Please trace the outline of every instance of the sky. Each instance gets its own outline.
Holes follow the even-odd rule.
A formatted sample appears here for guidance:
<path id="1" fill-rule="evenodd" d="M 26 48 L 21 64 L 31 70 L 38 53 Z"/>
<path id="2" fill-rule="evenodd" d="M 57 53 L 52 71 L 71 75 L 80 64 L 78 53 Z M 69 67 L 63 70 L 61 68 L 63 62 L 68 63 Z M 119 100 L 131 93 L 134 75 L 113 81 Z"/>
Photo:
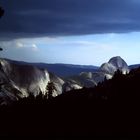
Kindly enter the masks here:
<path id="1" fill-rule="evenodd" d="M 21 0 L 23 1 L 15 0 L 1 0 L 0 5 L 5 11 L 4 16 L 0 20 L 0 46 L 4 49 L 0 53 L 0 57 L 8 58 L 16 60 L 31 62 L 59 63 L 77 64 L 88 65 L 94 65 L 99 66 L 103 63 L 108 61 L 111 57 L 116 56 L 120 56 L 129 64 L 135 64 L 140 63 L 140 13 L 140 0 Z"/>

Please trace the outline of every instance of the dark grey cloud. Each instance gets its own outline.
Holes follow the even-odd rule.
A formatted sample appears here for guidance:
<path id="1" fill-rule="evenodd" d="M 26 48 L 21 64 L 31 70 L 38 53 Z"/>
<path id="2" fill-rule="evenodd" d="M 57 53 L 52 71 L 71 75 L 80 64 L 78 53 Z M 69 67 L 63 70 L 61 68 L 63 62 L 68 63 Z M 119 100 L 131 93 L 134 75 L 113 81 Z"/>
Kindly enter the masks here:
<path id="1" fill-rule="evenodd" d="M 0 37 L 12 36 L 15 37 L 30 37 L 39 36 L 52 35 L 56 36 L 67 35 L 82 35 L 86 34 L 109 33 L 118 33 L 125 32 L 140 31 L 140 0 L 0 0 L 0 4 L 5 10 L 5 14 L 0 20 Z"/>

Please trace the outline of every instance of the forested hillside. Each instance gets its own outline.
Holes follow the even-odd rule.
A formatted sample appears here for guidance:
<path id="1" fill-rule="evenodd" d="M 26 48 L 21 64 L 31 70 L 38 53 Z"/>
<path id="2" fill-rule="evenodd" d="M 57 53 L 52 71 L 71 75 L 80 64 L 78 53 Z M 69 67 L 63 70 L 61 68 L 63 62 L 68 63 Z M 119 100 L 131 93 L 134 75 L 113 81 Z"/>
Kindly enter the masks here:
<path id="1" fill-rule="evenodd" d="M 74 90 L 65 93 L 55 98 L 51 98 L 48 100 L 40 95 L 36 97 L 31 96 L 27 98 L 22 99 L 16 102 L 11 106 L 6 106 L 1 107 L 0 117 L 1 123 L 0 134 L 22 135 L 35 135 L 56 136 L 60 135 L 64 136 L 79 135 L 90 135 L 94 136 L 99 135 L 114 135 L 112 136 L 121 135 L 126 135 L 124 136 L 133 135 L 140 135 L 140 128 L 139 130 L 140 123 L 140 117 L 139 113 L 140 103 L 140 68 L 132 70 L 128 75 L 122 75 L 118 70 L 114 76 L 111 80 L 106 80 L 94 88 L 85 88 L 78 90 Z"/>

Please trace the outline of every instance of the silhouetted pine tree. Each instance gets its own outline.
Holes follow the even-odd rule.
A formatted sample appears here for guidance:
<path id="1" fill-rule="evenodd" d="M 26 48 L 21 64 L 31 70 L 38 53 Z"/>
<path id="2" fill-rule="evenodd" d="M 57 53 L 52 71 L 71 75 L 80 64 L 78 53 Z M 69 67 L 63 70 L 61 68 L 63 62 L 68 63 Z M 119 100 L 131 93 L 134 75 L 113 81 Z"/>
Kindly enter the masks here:
<path id="1" fill-rule="evenodd" d="M 48 97 L 46 98 L 51 99 L 53 96 L 52 97 L 54 90 L 56 90 L 56 89 L 53 82 L 49 82 L 46 88 L 47 88 L 47 95 Z"/>

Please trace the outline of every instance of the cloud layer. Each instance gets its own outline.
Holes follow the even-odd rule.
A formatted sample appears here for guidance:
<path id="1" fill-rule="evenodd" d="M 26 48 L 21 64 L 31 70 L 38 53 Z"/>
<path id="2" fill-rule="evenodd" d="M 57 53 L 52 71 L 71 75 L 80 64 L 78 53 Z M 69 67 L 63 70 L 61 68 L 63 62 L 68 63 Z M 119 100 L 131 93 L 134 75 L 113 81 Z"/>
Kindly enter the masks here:
<path id="1" fill-rule="evenodd" d="M 21 0 L 23 1 L 15 0 L 1 0 L 0 4 L 5 10 L 5 15 L 1 18 L 0 23 L 0 32 L 1 30 L 0 37 L 3 38 L 8 36 L 16 38 L 19 37 L 37 37 L 49 35 L 50 36 L 77 35 L 104 33 L 116 33 L 127 32 L 140 31 L 140 4 L 139 0 Z"/>

